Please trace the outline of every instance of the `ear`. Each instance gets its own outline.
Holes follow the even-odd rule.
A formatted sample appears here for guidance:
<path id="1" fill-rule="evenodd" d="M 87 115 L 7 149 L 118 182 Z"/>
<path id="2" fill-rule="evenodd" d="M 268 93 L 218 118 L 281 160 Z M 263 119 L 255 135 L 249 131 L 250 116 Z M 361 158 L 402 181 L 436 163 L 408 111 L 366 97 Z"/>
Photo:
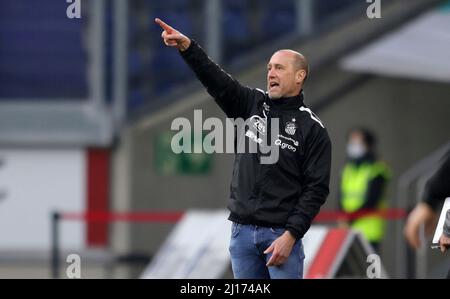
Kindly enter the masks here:
<path id="1" fill-rule="evenodd" d="M 299 70 L 298 72 L 297 70 L 296 77 L 296 82 L 297 84 L 301 84 L 304 80 L 306 76 L 306 71 L 304 70 Z"/>

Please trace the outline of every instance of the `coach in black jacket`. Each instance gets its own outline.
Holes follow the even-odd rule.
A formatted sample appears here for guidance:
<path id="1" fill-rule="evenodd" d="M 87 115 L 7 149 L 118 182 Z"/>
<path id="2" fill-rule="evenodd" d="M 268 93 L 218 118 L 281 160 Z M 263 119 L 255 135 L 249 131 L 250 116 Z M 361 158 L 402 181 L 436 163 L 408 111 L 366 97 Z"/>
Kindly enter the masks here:
<path id="1" fill-rule="evenodd" d="M 301 278 L 303 270 L 303 250 L 301 239 L 309 228 L 313 219 L 319 211 L 329 192 L 329 182 L 331 158 L 331 144 L 325 126 L 313 112 L 304 105 L 302 87 L 308 73 L 308 64 L 303 54 L 290 50 L 280 50 L 275 53 L 268 64 L 267 86 L 268 92 L 242 86 L 212 61 L 195 41 L 190 39 L 160 20 L 155 20 L 163 29 L 162 37 L 166 45 L 177 48 L 186 62 L 229 118 L 251 120 L 244 137 L 238 136 L 240 142 L 248 143 L 255 142 L 261 144 L 260 136 L 270 138 L 279 154 L 275 163 L 261 163 L 265 155 L 259 150 L 254 153 L 248 152 L 236 153 L 231 188 L 229 208 L 231 212 L 229 218 L 233 222 L 230 249 L 233 271 L 236 278 Z M 272 123 L 276 118 L 280 129 L 275 131 Z"/>

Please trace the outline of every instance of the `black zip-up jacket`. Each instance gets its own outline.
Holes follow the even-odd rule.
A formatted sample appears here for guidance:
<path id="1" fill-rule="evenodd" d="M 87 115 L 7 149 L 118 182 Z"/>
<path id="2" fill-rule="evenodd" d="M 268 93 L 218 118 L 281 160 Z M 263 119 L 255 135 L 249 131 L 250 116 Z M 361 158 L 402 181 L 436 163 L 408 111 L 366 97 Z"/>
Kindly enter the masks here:
<path id="1" fill-rule="evenodd" d="M 193 39 L 189 48 L 180 53 L 213 98 L 229 118 L 256 119 L 260 121 L 252 129 L 257 128 L 256 133 L 270 132 L 270 119 L 279 117 L 279 133 L 275 142 L 279 147 L 279 160 L 272 164 L 262 164 L 260 150 L 256 153 L 236 153 L 232 178 L 230 199 L 228 207 L 230 211 L 229 220 L 243 224 L 250 224 L 268 227 L 283 227 L 290 231 L 296 239 L 302 238 L 307 231 L 329 193 L 329 185 L 331 158 L 331 143 L 326 129 L 314 113 L 304 105 L 302 92 L 297 96 L 273 100 L 263 91 L 243 86 L 229 75 L 210 59 L 198 44 Z M 246 136 L 237 136 L 246 143 L 255 142 Z"/>

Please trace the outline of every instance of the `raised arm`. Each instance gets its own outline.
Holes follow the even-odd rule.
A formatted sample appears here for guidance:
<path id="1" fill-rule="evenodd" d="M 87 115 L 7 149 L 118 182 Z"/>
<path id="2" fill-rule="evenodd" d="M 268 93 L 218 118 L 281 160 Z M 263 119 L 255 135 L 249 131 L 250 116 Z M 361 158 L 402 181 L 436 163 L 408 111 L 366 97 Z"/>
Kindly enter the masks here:
<path id="1" fill-rule="evenodd" d="M 178 49 L 182 57 L 192 70 L 193 70 L 197 77 L 206 88 L 209 94 L 212 96 L 228 117 L 235 118 L 240 117 L 247 119 L 249 116 L 252 104 L 256 95 L 263 93 L 243 86 L 223 70 L 217 64 L 213 62 L 198 44 L 158 18 L 154 21 L 160 25 L 163 31 L 161 36 L 165 44 L 170 47 L 174 47 Z"/>

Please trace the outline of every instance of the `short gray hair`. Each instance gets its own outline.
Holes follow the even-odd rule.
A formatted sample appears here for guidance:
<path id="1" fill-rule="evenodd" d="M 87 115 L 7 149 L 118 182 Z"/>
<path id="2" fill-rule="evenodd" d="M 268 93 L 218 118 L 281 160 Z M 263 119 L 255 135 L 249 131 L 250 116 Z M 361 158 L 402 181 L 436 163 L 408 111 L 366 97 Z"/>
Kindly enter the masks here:
<path id="1" fill-rule="evenodd" d="M 307 58 L 304 55 L 297 51 L 289 49 L 282 49 L 276 52 L 286 52 L 291 53 L 294 60 L 294 66 L 296 71 L 299 70 L 304 70 L 306 73 L 306 75 L 303 82 L 305 82 L 309 75 L 309 66 Z"/>

